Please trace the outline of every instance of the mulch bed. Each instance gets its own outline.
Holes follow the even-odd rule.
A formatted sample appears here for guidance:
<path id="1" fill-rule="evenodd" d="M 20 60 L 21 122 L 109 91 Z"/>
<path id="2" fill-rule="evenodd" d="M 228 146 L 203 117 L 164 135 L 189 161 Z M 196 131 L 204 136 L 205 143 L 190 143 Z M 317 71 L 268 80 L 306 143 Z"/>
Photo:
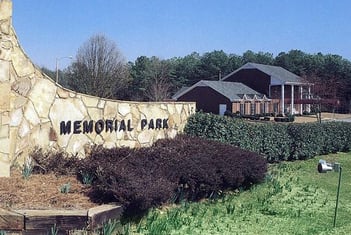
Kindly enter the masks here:
<path id="1" fill-rule="evenodd" d="M 20 171 L 13 171 L 10 178 L 0 177 L 0 208 L 17 210 L 18 209 L 63 209 L 67 210 L 72 209 L 88 209 L 98 205 L 98 204 L 91 202 L 87 194 L 90 186 L 81 184 L 76 178 L 75 176 L 57 176 L 53 174 L 33 174 L 28 179 L 24 179 Z M 68 193 L 61 193 L 61 187 L 65 184 L 70 184 L 70 188 Z"/>

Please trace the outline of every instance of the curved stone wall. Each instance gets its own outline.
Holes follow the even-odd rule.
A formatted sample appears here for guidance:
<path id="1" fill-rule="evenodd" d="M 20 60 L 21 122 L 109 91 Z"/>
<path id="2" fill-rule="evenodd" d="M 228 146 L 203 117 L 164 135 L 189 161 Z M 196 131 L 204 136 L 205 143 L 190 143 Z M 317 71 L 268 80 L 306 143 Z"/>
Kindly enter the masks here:
<path id="1" fill-rule="evenodd" d="M 0 128 L 0 176 L 8 176 L 10 165 L 16 162 L 21 162 L 35 146 L 46 147 L 63 150 L 84 157 L 89 145 L 96 144 L 101 144 L 107 147 L 118 147 L 122 146 L 135 147 L 150 146 L 156 139 L 174 137 L 177 133 L 182 131 L 189 115 L 195 112 L 195 103 L 183 102 L 150 102 L 146 103 L 110 100 L 81 94 L 64 88 L 57 84 L 33 64 L 20 47 L 14 30 L 12 26 L 12 2 L 8 0 L 0 0 Z"/>

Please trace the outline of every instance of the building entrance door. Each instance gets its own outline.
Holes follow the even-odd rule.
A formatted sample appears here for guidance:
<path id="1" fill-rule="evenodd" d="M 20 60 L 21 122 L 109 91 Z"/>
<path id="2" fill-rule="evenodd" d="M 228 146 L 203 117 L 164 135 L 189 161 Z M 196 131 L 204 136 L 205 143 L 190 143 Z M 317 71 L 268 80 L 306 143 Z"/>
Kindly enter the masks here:
<path id="1" fill-rule="evenodd" d="M 219 104 L 219 115 L 223 116 L 225 112 L 227 109 L 227 105 L 225 104 Z"/>

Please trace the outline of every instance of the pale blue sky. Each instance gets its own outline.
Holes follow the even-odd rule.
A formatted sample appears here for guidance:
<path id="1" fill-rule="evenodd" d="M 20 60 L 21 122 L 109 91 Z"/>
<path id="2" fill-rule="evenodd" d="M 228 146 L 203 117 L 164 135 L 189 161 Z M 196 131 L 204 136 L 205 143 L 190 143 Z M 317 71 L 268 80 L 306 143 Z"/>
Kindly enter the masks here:
<path id="1" fill-rule="evenodd" d="M 54 69 L 56 58 L 70 55 L 75 56 L 78 48 L 94 34 L 101 33 L 115 42 L 127 61 L 134 61 L 139 56 L 157 56 L 163 59 L 187 55 L 194 51 L 201 53 L 219 50 L 240 55 L 247 50 L 269 52 L 275 56 L 281 51 L 287 52 L 292 49 L 298 49 L 308 53 L 338 54 L 351 61 L 351 1 L 347 0 L 215 0 L 73 0 L 13 0 L 13 24 L 21 44 L 28 56 L 38 65 Z M 70 61 L 61 60 L 62 66 L 66 66 Z"/>

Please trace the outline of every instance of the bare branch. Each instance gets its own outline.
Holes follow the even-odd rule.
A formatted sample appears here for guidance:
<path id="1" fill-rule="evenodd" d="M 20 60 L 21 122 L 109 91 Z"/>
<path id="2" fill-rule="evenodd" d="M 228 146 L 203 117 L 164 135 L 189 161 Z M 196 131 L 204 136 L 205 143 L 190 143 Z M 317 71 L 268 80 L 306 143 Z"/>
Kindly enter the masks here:
<path id="1" fill-rule="evenodd" d="M 117 48 L 116 44 L 112 41 L 108 40 L 104 35 L 94 35 L 78 49 L 75 62 L 70 69 L 71 75 L 71 85 L 78 91 L 89 94 L 107 98 L 120 98 L 119 93 L 127 87 L 129 81 L 129 77 L 124 58 L 123 57 Z"/>

